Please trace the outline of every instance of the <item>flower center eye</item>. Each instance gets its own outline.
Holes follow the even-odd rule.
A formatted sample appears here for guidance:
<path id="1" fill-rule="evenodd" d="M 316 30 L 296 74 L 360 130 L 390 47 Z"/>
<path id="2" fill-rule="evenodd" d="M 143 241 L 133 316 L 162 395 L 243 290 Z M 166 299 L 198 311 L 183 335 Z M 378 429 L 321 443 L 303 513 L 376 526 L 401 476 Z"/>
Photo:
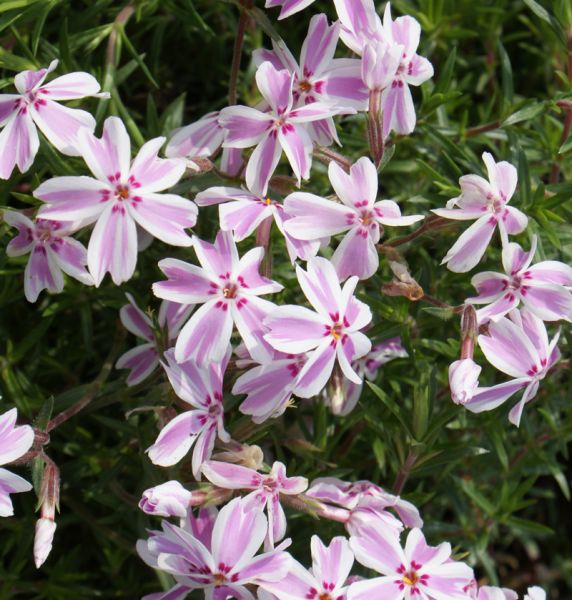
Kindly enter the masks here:
<path id="1" fill-rule="evenodd" d="M 411 570 L 403 574 L 402 579 L 404 583 L 410 586 L 414 586 L 420 581 L 420 577 L 419 576 L 415 570 Z"/>
<path id="2" fill-rule="evenodd" d="M 328 593 L 322 593 L 318 598 L 318 600 L 332 600 L 332 598 L 330 594 Z"/>
<path id="3" fill-rule="evenodd" d="M 311 91 L 313 86 L 312 85 L 308 80 L 304 80 L 298 83 L 298 87 L 301 92 L 306 93 Z"/>
<path id="4" fill-rule="evenodd" d="M 220 586 L 226 583 L 227 579 L 225 575 L 221 573 L 216 573 L 213 577 L 213 581 L 215 585 L 216 586 Z"/>
<path id="5" fill-rule="evenodd" d="M 268 197 L 264 200 L 264 202 L 266 205 L 270 205 L 272 204 L 272 200 Z"/>
<path id="6" fill-rule="evenodd" d="M 331 334 L 334 338 L 334 339 L 338 340 L 342 337 L 343 327 L 340 323 L 337 323 L 331 327 Z"/>
<path id="7" fill-rule="evenodd" d="M 224 297 L 228 299 L 232 299 L 236 298 L 237 292 L 237 286 L 234 284 L 230 284 L 225 287 L 224 287 L 222 292 Z"/>
<path id="8" fill-rule="evenodd" d="M 117 199 L 121 201 L 124 200 L 128 199 L 130 194 L 129 189 L 129 187 L 124 185 L 118 185 L 115 190 L 115 195 Z"/>

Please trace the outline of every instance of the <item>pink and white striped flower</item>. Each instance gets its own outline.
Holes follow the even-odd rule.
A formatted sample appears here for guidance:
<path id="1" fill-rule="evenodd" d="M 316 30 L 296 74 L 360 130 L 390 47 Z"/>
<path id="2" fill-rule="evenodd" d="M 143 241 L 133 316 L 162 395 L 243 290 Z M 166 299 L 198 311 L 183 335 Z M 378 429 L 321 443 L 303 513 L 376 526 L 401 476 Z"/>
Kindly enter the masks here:
<path id="1" fill-rule="evenodd" d="M 75 156 L 80 154 L 77 144 L 79 131 L 85 128 L 92 132 L 95 127 L 95 119 L 88 112 L 78 109 L 73 109 L 60 105 L 59 101 L 73 100 L 91 96 L 107 97 L 107 94 L 99 94 L 100 86 L 94 77 L 84 72 L 73 72 L 56 78 L 44 85 L 45 77 L 56 68 L 59 61 L 55 60 L 48 67 L 36 71 L 28 70 L 17 74 L 14 81 L 18 94 L 0 94 L 0 126 L 4 127 L 0 135 L 0 179 L 8 179 L 17 165 L 22 174 L 30 168 L 39 148 L 39 139 L 36 127 L 40 129 L 51 144 L 64 154 Z"/>
<path id="2" fill-rule="evenodd" d="M 543 261 L 530 266 L 536 250 L 537 237 L 533 235 L 531 249 L 526 253 L 518 243 L 509 243 L 503 248 L 502 255 L 504 274 L 489 271 L 477 274 L 470 281 L 480 295 L 467 299 L 467 303 L 489 305 L 476 311 L 479 323 L 484 323 L 490 319 L 496 320 L 515 308 L 521 303 L 536 316 L 545 321 L 572 320 L 572 267 L 558 261 Z"/>
<path id="3" fill-rule="evenodd" d="M 283 551 L 284 545 L 270 552 L 256 555 L 266 536 L 268 526 L 266 517 L 261 510 L 253 510 L 239 497 L 222 508 L 217 517 L 211 532 L 203 531 L 200 540 L 195 533 L 166 521 L 162 522 L 162 532 L 152 532 L 149 540 L 138 540 L 137 552 L 150 567 L 172 574 L 178 584 L 171 590 L 172 595 L 158 595 L 153 598 L 170 598 L 182 599 L 194 589 L 203 590 L 207 599 L 218 600 L 233 598 L 240 600 L 253 600 L 253 596 L 246 586 L 256 585 L 262 581 L 279 581 L 285 577 L 290 568 L 292 560 L 289 554 Z"/>
<path id="4" fill-rule="evenodd" d="M 201 268 L 177 259 L 166 259 L 159 262 L 159 266 L 169 280 L 153 284 L 153 291 L 157 297 L 185 304 L 203 304 L 180 331 L 175 348 L 175 357 L 180 363 L 191 359 L 201 364 L 220 361 L 228 348 L 234 322 L 251 356 L 261 363 L 270 359 L 273 352 L 263 338 L 262 320 L 276 307 L 273 303 L 258 297 L 262 295 L 282 290 L 281 285 L 259 274 L 259 267 L 265 251 L 261 246 L 250 250 L 239 260 L 237 248 L 230 232 L 218 232 L 214 245 L 195 238 L 194 246 Z"/>
<path id="5" fill-rule="evenodd" d="M 292 395 L 297 395 L 297 382 L 308 357 L 305 353 L 299 354 L 287 354 L 275 351 L 271 361 L 254 367 L 242 374 L 236 381 L 232 390 L 233 395 L 247 394 L 247 398 L 243 401 L 239 407 L 240 412 L 252 416 L 253 423 L 261 423 L 270 418 L 275 418 L 283 414 L 290 402 Z"/>
<path id="6" fill-rule="evenodd" d="M 293 237 L 304 240 L 316 240 L 340 233 L 348 232 L 336 249 L 331 259 L 339 278 L 343 280 L 353 275 L 363 279 L 371 277 L 376 271 L 379 265 L 379 258 L 375 245 L 380 239 L 380 225 L 399 226 L 409 225 L 423 219 L 423 215 L 402 216 L 399 207 L 394 201 L 386 200 L 376 201 L 378 186 L 377 170 L 369 158 L 363 156 L 351 167 L 349 175 L 339 165 L 331 161 L 328 170 L 330 181 L 341 203 L 337 203 L 306 192 L 294 192 L 286 198 L 284 204 L 287 214 L 291 216 L 283 227 Z"/>
<path id="7" fill-rule="evenodd" d="M 299 64 L 286 46 L 273 43 L 273 50 L 260 49 L 253 52 L 254 61 L 259 64 L 269 60 L 277 70 L 287 69 L 293 77 L 293 98 L 295 107 L 300 107 L 317 102 L 339 106 L 341 115 L 346 108 L 351 112 L 367 109 L 368 92 L 361 80 L 360 60 L 351 58 L 335 59 L 334 55 L 339 37 L 340 23 L 329 25 L 326 15 L 321 14 L 312 16 L 307 36 L 303 42 Z M 329 146 L 335 141 L 340 144 L 332 116 L 324 119 L 313 121 L 308 124 L 308 130 L 313 141 L 323 146 Z"/>
<path id="8" fill-rule="evenodd" d="M 135 270 L 137 258 L 137 225 L 167 244 L 178 246 L 191 246 L 191 239 L 184 230 L 195 225 L 198 210 L 192 201 L 176 195 L 157 193 L 176 185 L 186 169 L 184 161 L 177 159 L 160 159 L 157 155 L 166 138 L 160 137 L 146 142 L 131 163 L 130 138 L 123 123 L 118 117 L 110 117 L 105 121 L 102 138 L 98 139 L 87 129 L 78 134 L 78 148 L 95 178 L 86 176 L 56 177 L 41 184 L 34 192 L 34 196 L 48 204 L 40 210 L 40 216 L 50 219 L 82 220 L 83 224 L 95 223 L 88 247 L 88 267 L 98 287 L 107 271 L 117 285 L 131 278 Z"/>
<path id="9" fill-rule="evenodd" d="M 21 212 L 7 210 L 4 214 L 4 220 L 10 225 L 18 229 L 18 235 L 10 241 L 6 249 L 7 255 L 13 257 L 30 254 L 24 274 L 24 290 L 26 299 L 30 302 L 35 302 L 42 290 L 46 289 L 54 294 L 62 291 L 64 287 L 64 272 L 86 285 L 93 285 L 93 279 L 86 269 L 87 261 L 87 252 L 82 244 L 70 236 L 74 228 L 74 223 L 48 220 L 38 218 L 33 222 Z"/>
<path id="10" fill-rule="evenodd" d="M 317 535 L 313 535 L 311 539 L 312 569 L 307 570 L 297 561 L 293 561 L 291 568 L 287 576 L 279 582 L 262 582 L 260 587 L 271 593 L 279 600 L 345 600 L 348 587 L 346 583 L 354 562 L 354 558 L 347 539 L 343 537 L 336 537 L 332 539 L 329 546 L 325 546 Z"/>
<path id="11" fill-rule="evenodd" d="M 520 233 L 527 227 L 528 219 L 524 213 L 508 204 L 515 191 L 517 183 L 517 172 L 515 167 L 506 161 L 496 162 L 490 153 L 486 152 L 481 156 L 487 168 L 489 181 L 478 175 L 465 175 L 460 178 L 461 195 L 447 202 L 446 208 L 431 210 L 437 215 L 445 218 L 459 220 L 477 220 L 459 238 L 449 250 L 442 262 L 453 272 L 466 272 L 472 269 L 481 259 L 498 225 L 503 247 L 508 241 L 508 236 Z"/>
<path id="12" fill-rule="evenodd" d="M 256 76 L 257 85 L 269 108 L 268 113 L 246 106 L 231 106 L 223 109 L 220 114 L 219 122 L 227 131 L 223 147 L 244 148 L 256 146 L 247 164 L 245 175 L 247 187 L 256 194 L 266 195 L 269 180 L 276 168 L 283 151 L 286 155 L 298 181 L 309 178 L 313 145 L 307 129 L 307 123 L 325 119 L 339 113 L 339 109 L 321 102 L 316 102 L 294 109 L 293 86 L 294 77 L 287 69 L 277 70 L 271 62 L 266 61 L 257 69 Z"/>
<path id="13" fill-rule="evenodd" d="M 491 321 L 488 326 L 488 335 L 479 335 L 478 343 L 486 358 L 494 367 L 514 379 L 488 388 L 478 388 L 468 402 L 464 405 L 469 411 L 477 413 L 494 409 L 503 403 L 515 393 L 524 388 L 524 392 L 520 400 L 509 413 L 509 421 L 518 427 L 525 404 L 535 398 L 541 380 L 545 378 L 549 370 L 558 362 L 560 355 L 557 345 L 560 331 L 549 341 L 545 323 L 528 310 L 524 309 L 520 311 L 515 310 L 510 313 L 510 319 L 503 317 L 496 321 Z"/>
<path id="14" fill-rule="evenodd" d="M 287 477 L 285 465 L 278 461 L 274 463 L 270 472 L 266 475 L 244 466 L 217 461 L 206 461 L 202 467 L 202 472 L 209 481 L 215 485 L 224 489 L 243 490 L 254 490 L 243 498 L 245 506 L 257 510 L 265 507 L 268 517 L 267 547 L 273 548 L 275 543 L 283 539 L 286 532 L 287 523 L 285 514 L 280 502 L 280 495 L 298 495 L 305 491 L 308 486 L 308 480 L 303 477 Z"/>
<path id="15" fill-rule="evenodd" d="M 32 446 L 34 439 L 34 432 L 31 426 L 26 425 L 16 426 L 17 409 L 13 408 L 0 415 L 0 465 L 5 465 L 22 457 Z M 32 485 L 22 478 L 3 468 L 0 468 L 0 517 L 12 516 L 14 512 L 10 494 L 31 491 Z"/>
<path id="16" fill-rule="evenodd" d="M 151 320 L 137 305 L 131 294 L 126 294 L 129 304 L 123 306 L 120 311 L 120 319 L 124 327 L 131 333 L 146 342 L 126 352 L 117 360 L 116 369 L 130 369 L 126 382 L 129 387 L 135 385 L 146 379 L 159 365 L 159 356 L 161 349 L 158 344 L 157 333 Z M 166 334 L 166 341 L 169 347 L 174 344 L 181 327 L 192 311 L 194 307 L 164 300 L 161 304 L 156 325 Z"/>
<path id="17" fill-rule="evenodd" d="M 466 564 L 451 560 L 451 547 L 449 543 L 443 543 L 436 547 L 428 546 L 420 529 L 415 528 L 410 531 L 403 549 L 397 538 L 385 535 L 385 530 L 376 524 L 359 529 L 358 535 L 351 535 L 350 546 L 359 562 L 365 566 L 379 572 L 382 576 L 352 584 L 348 591 L 348 600 L 370 600 L 374 598 L 384 598 L 384 600 L 398 600 L 417 597 L 432 600 L 467 600 L 467 595 L 463 588 L 469 579 L 473 578 L 472 569 Z"/>
<path id="18" fill-rule="evenodd" d="M 324 387 L 337 361 L 346 377 L 357 384 L 361 382 L 360 376 L 353 370 L 351 363 L 371 350 L 371 341 L 360 331 L 373 319 L 369 307 L 355 298 L 354 291 L 358 281 L 357 277 L 349 278 L 342 290 L 332 264 L 324 258 L 316 257 L 308 261 L 308 270 L 296 269 L 299 284 L 315 312 L 307 308 L 293 305 L 278 307 L 265 319 L 264 325 L 270 330 L 264 337 L 275 349 L 285 353 L 298 354 L 309 352 L 308 360 L 300 372 L 296 386 L 297 396 L 308 398 L 317 395 Z"/>
<path id="19" fill-rule="evenodd" d="M 371 66 L 383 67 L 383 71 L 388 73 L 390 64 L 384 64 L 384 55 L 388 55 L 389 61 L 393 65 L 393 57 L 399 48 L 400 59 L 394 76 L 387 85 L 385 79 L 377 77 L 377 87 L 384 86 L 381 99 L 383 114 L 383 136 L 386 137 L 392 130 L 399 134 L 409 134 L 415 129 L 416 117 L 410 86 L 419 86 L 433 76 L 434 71 L 430 62 L 417 54 L 421 31 L 420 23 L 411 16 L 403 16 L 392 20 L 390 2 L 386 3 L 383 25 L 376 11 L 373 0 L 334 0 L 342 28 L 340 37 L 349 48 L 362 56 L 366 63 L 364 67 L 364 76 L 375 73 Z"/>
<path id="20" fill-rule="evenodd" d="M 285 231 L 284 224 L 289 217 L 285 212 L 283 205 L 267 196 L 253 193 L 246 189 L 229 187 L 212 187 L 197 194 L 195 201 L 199 207 L 219 204 L 219 216 L 220 226 L 223 231 L 233 231 L 235 242 L 240 242 L 258 229 L 260 230 L 269 225 L 269 221 L 273 220 L 285 239 L 288 253 L 292 264 L 297 257 L 306 260 L 316 254 L 319 248 L 319 242 L 298 240 Z"/>
<path id="21" fill-rule="evenodd" d="M 224 428 L 223 379 L 230 355 L 230 346 L 227 351 L 221 362 L 212 362 L 203 368 L 199 367 L 194 361 L 190 360 L 182 364 L 176 362 L 173 350 L 169 350 L 164 354 L 167 361 L 163 366 L 175 393 L 180 399 L 189 404 L 191 409 L 177 416 L 163 428 L 154 444 L 146 450 L 153 464 L 170 467 L 180 461 L 193 446 L 192 473 L 198 481 L 201 476 L 201 465 L 211 456 L 217 436 L 222 442 L 230 442 L 230 436 Z"/>

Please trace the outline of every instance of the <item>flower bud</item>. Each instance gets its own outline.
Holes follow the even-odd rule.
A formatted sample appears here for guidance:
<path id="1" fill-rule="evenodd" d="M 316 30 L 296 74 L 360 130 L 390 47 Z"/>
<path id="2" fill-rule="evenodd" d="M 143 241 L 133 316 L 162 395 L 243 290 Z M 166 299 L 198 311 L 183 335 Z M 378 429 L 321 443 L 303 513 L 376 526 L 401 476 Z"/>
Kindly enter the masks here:
<path id="1" fill-rule="evenodd" d="M 178 481 L 173 480 L 165 483 L 148 489 L 143 492 L 139 505 L 140 509 L 147 514 L 166 517 L 175 516 L 183 518 L 186 516 L 187 510 L 192 498 L 192 493 L 184 488 Z"/>
<path id="2" fill-rule="evenodd" d="M 470 358 L 465 358 L 452 363 L 449 368 L 449 383 L 452 400 L 457 404 L 464 404 L 472 398 L 478 386 L 478 379 L 482 368 L 478 365 Z"/>
<path id="3" fill-rule="evenodd" d="M 45 518 L 40 518 L 36 523 L 34 545 L 33 552 L 36 568 L 40 568 L 51 552 L 53 540 L 56 528 L 56 524 L 53 519 Z"/>

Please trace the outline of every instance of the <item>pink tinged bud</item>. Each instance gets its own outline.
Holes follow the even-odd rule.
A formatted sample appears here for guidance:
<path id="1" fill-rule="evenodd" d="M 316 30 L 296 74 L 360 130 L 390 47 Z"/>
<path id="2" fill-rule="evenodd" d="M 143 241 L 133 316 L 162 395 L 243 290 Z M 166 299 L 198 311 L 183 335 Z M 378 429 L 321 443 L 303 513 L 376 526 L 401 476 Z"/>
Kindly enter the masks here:
<path id="1" fill-rule="evenodd" d="M 172 480 L 144 491 L 141 499 L 139 503 L 139 508 L 147 514 L 166 517 L 174 516 L 184 518 L 187 513 L 187 508 L 191 502 L 192 494 L 187 490 L 177 481 Z"/>
<path id="2" fill-rule="evenodd" d="M 54 535 L 56 528 L 56 524 L 52 519 L 46 518 L 41 518 L 36 522 L 34 545 L 33 551 L 36 568 L 40 568 L 51 552 Z"/>
<path id="3" fill-rule="evenodd" d="M 454 361 L 449 368 L 449 382 L 452 400 L 457 404 L 464 404 L 472 398 L 478 387 L 478 379 L 482 368 L 470 358 Z"/>
<path id="4" fill-rule="evenodd" d="M 475 340 L 478 333 L 478 320 L 476 311 L 472 305 L 465 305 L 462 315 L 461 322 L 461 328 L 462 342 L 460 359 L 472 359 L 474 351 Z"/>

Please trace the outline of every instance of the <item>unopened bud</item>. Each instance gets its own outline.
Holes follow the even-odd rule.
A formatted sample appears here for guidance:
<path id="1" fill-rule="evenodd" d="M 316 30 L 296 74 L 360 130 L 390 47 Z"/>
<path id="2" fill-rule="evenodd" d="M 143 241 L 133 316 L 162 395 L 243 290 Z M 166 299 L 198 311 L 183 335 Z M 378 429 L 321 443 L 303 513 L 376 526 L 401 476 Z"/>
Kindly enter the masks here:
<path id="1" fill-rule="evenodd" d="M 183 518 L 186 516 L 188 506 L 191 504 L 192 497 L 192 493 L 184 488 L 178 481 L 173 480 L 165 483 L 148 489 L 143 492 L 139 505 L 140 509 L 147 514 L 166 517 L 175 516 Z"/>
<path id="2" fill-rule="evenodd" d="M 475 341 L 478 331 L 478 321 L 475 307 L 467 303 L 463 308 L 463 312 L 461 318 L 461 346 L 460 359 L 468 359 L 473 358 Z"/>
<path id="3" fill-rule="evenodd" d="M 212 456 L 212 459 L 224 462 L 241 465 L 254 470 L 259 470 L 263 467 L 264 457 L 263 452 L 258 445 L 238 444 L 233 445 L 226 450 L 218 453 Z"/>
<path id="4" fill-rule="evenodd" d="M 45 518 L 40 518 L 36 523 L 34 545 L 33 552 L 36 568 L 40 568 L 50 554 L 52 548 L 53 540 L 56 528 L 56 524 L 53 519 Z"/>

